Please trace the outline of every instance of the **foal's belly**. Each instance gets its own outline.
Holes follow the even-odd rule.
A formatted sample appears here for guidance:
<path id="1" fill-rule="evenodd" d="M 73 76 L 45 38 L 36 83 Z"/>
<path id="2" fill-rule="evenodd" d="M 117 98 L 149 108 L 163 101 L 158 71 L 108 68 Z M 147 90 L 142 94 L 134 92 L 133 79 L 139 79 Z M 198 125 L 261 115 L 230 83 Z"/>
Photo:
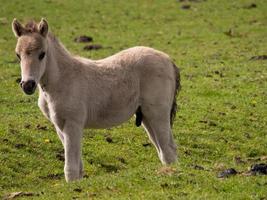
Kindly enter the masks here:
<path id="1" fill-rule="evenodd" d="M 89 128 L 110 128 L 116 126 L 117 126 L 128 120 L 135 114 L 139 104 L 138 98 L 132 98 L 132 99 L 127 102 L 129 103 L 124 103 L 122 102 L 118 104 L 108 104 L 111 106 L 105 106 L 97 110 L 97 111 L 93 116 L 89 114 L 89 116 L 87 119 L 86 127 Z"/>
<path id="2" fill-rule="evenodd" d="M 128 120 L 135 114 L 136 110 L 137 109 L 130 108 L 126 108 L 128 109 L 114 110 L 110 110 L 106 112 L 105 111 L 105 116 L 103 115 L 102 117 L 101 115 L 94 120 L 90 120 L 90 119 L 87 121 L 86 128 L 97 128 L 95 129 L 109 128 L 120 125 Z"/>

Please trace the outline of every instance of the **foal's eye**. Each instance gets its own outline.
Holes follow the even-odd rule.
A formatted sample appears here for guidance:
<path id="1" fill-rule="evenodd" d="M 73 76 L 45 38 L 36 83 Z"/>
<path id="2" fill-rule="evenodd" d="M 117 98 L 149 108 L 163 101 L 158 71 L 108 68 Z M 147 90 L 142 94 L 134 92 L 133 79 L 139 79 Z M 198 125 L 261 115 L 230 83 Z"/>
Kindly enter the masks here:
<path id="1" fill-rule="evenodd" d="M 41 52 L 41 54 L 39 56 L 39 60 L 42 60 L 44 58 L 45 54 L 45 52 Z"/>
<path id="2" fill-rule="evenodd" d="M 19 54 L 17 52 L 16 55 L 17 56 L 20 61 L 21 59 L 21 58 Z"/>

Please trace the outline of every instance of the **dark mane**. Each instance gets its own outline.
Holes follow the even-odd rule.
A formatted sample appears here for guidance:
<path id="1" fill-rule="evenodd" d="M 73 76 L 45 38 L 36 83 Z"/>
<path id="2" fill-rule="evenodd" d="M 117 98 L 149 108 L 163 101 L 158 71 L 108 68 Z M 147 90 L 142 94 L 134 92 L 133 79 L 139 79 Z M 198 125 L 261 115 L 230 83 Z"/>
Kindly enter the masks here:
<path id="1" fill-rule="evenodd" d="M 29 33 L 39 32 L 38 31 L 38 27 L 37 23 L 33 20 L 32 20 L 28 22 L 25 26 L 26 31 Z"/>

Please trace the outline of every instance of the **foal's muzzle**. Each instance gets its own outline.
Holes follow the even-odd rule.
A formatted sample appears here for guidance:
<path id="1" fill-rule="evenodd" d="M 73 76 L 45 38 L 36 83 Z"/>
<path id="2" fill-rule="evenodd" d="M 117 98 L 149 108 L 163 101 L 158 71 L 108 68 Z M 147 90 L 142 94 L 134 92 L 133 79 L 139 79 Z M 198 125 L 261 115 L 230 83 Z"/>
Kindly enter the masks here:
<path id="1" fill-rule="evenodd" d="M 37 85 L 35 81 L 34 80 L 30 80 L 25 82 L 23 80 L 22 82 L 21 80 L 20 85 L 24 92 L 25 93 L 28 95 L 30 95 L 34 93 Z"/>

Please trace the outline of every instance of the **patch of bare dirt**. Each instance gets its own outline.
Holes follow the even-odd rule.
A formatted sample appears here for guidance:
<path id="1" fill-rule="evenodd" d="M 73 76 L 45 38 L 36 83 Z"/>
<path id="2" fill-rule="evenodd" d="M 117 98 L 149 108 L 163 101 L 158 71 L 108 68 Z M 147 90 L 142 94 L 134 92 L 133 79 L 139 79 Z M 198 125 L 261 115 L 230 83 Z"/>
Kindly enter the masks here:
<path id="1" fill-rule="evenodd" d="M 86 43 L 94 41 L 93 40 L 93 38 L 89 36 L 83 35 L 82 36 L 76 37 L 74 40 L 74 42 L 81 43 Z"/>
<path id="2" fill-rule="evenodd" d="M 103 46 L 99 44 L 90 44 L 92 45 L 87 45 L 82 49 L 90 51 L 93 50 L 98 50 L 103 48 Z"/>
<path id="3" fill-rule="evenodd" d="M 249 59 L 251 60 L 267 60 L 267 55 L 261 55 L 257 56 L 254 56 Z"/>

